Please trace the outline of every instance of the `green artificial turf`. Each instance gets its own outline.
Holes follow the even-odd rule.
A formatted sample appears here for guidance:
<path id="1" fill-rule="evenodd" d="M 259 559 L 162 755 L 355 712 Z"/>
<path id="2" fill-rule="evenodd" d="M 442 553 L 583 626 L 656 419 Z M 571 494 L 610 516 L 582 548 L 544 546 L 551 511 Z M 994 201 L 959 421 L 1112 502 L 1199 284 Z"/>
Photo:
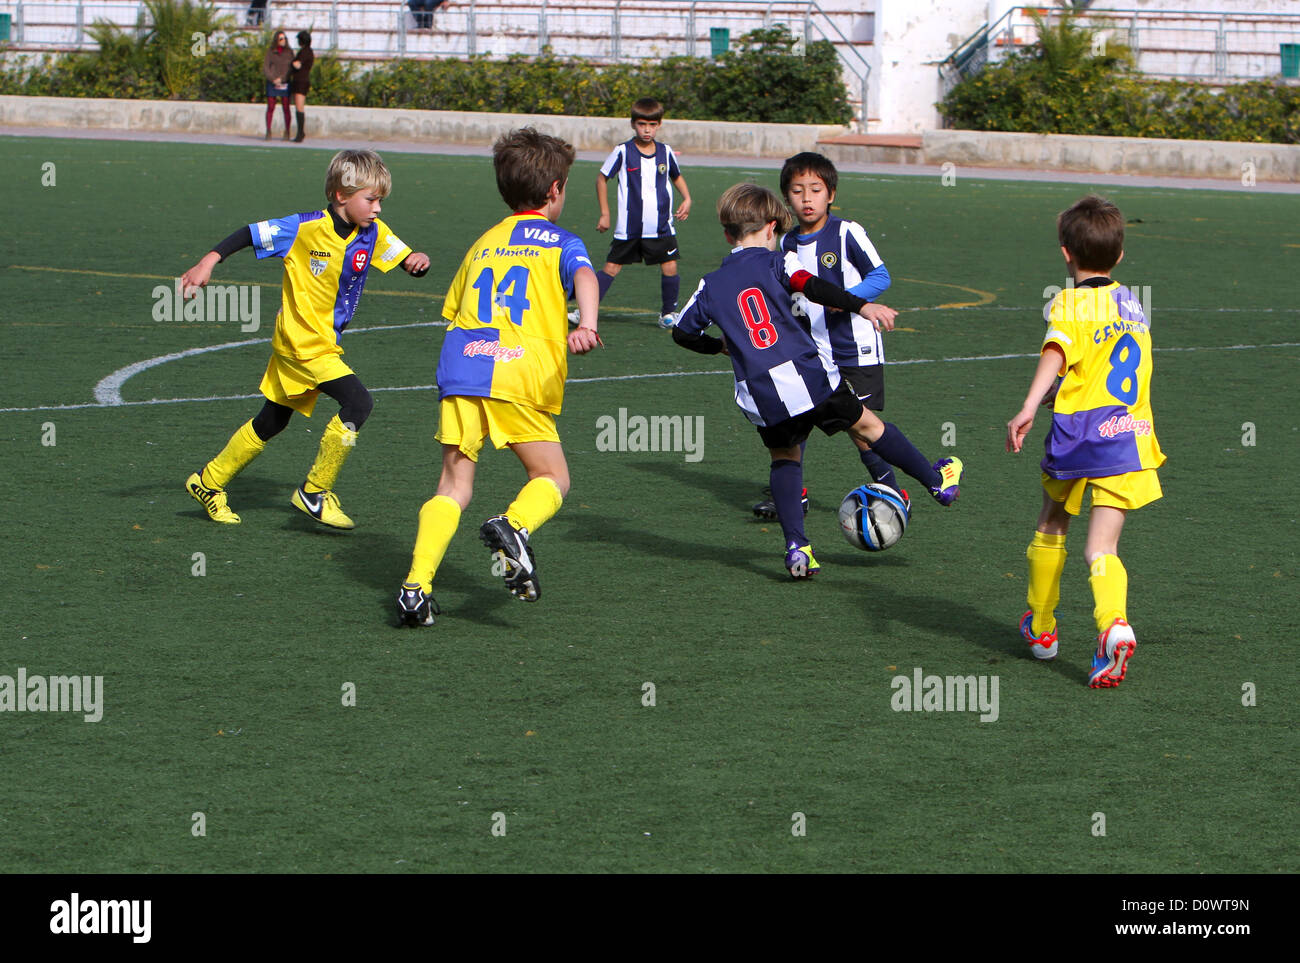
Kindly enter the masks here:
<path id="1" fill-rule="evenodd" d="M 824 568 L 810 585 L 785 577 L 779 528 L 750 515 L 767 477 L 766 452 L 733 403 L 725 360 L 687 353 L 657 328 L 658 271 L 627 267 L 601 307 L 605 350 L 572 359 L 561 429 L 574 484 L 562 511 L 534 537 L 544 598 L 520 605 L 493 578 L 476 526 L 511 500 L 524 476 L 509 452 L 484 452 L 475 495 L 434 587 L 444 614 L 431 630 L 394 629 L 393 597 L 406 572 L 419 508 L 438 480 L 435 378 L 442 297 L 466 247 L 503 214 L 488 159 L 390 153 L 395 188 L 381 216 L 434 265 L 425 279 L 373 272 L 344 348 L 377 404 L 337 488 L 357 530 L 323 531 L 288 506 L 334 405 L 293 423 L 229 489 L 242 526 L 212 525 L 182 485 L 259 408 L 254 396 L 269 350 L 264 342 L 174 359 L 128 378 L 118 406 L 96 404 L 94 385 L 123 366 L 192 348 L 270 337 L 280 266 L 243 252 L 218 268 L 213 283 L 261 283 L 263 327 L 153 320 L 153 294 L 239 224 L 321 205 L 327 151 L 5 137 L 0 146 L 17 211 L 0 268 L 2 335 L 0 673 L 103 675 L 103 720 L 90 724 L 74 713 L 0 713 L 0 872 L 1294 872 L 1296 518 L 1296 270 L 1300 197 L 1133 187 L 1105 189 L 1130 221 L 1120 280 L 1146 292 L 1157 352 L 1152 392 L 1166 498 L 1130 516 L 1121 544 L 1138 647 L 1123 686 L 1096 692 L 1084 684 L 1095 637 L 1080 521 L 1071 535 L 1060 610 L 1061 657 L 1048 665 L 1031 659 L 1018 636 L 1046 415 L 1020 457 L 1003 453 L 1004 426 L 1024 396 L 1043 329 L 1044 288 L 1066 283 L 1053 218 L 1085 190 L 1077 185 L 841 175 L 837 213 L 863 222 L 896 279 L 882 300 L 904 311 L 888 339 L 887 414 L 932 458 L 959 453 L 967 471 L 961 502 L 944 511 L 913 486 L 914 517 L 901 544 L 880 556 L 854 551 L 839 537 L 834 510 L 864 473 L 846 438 L 814 436 L 807 449 L 808 529 Z M 749 178 L 775 187 L 776 173 L 686 166 L 695 212 L 681 227 L 683 299 L 726 252 L 712 202 L 726 185 Z M 997 677 L 999 713 L 894 711 L 891 679 L 924 674 Z M 702 418 L 703 455 L 598 450 L 599 419 L 630 415 Z M 577 164 L 561 224 L 582 234 L 599 265 L 610 236 L 595 234 L 594 164 Z"/>

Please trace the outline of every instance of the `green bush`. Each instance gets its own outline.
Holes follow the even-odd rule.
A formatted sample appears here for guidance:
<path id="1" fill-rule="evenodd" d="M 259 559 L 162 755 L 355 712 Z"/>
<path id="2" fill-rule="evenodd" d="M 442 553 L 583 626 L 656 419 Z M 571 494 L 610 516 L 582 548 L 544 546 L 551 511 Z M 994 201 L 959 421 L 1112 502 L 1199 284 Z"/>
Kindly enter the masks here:
<path id="1" fill-rule="evenodd" d="M 1262 81 L 1216 88 L 1184 82 L 1148 80 L 1134 70 L 1127 50 L 1110 45 L 1103 56 L 1092 56 L 1092 31 L 1080 29 L 1066 16 L 1052 26 L 1039 22 L 1040 41 L 1022 53 L 1014 54 L 956 85 L 937 106 L 948 127 L 988 131 L 1051 133 L 1300 144 L 1300 87 Z"/>
<path id="2" fill-rule="evenodd" d="M 656 95 L 675 119 L 843 124 L 852 117 L 837 57 L 829 42 L 810 43 L 801 57 L 794 52 L 795 38 L 784 27 L 747 33 L 733 49 L 716 60 L 676 57 L 657 62 L 606 65 L 552 56 L 426 61 L 398 60 L 362 70 L 331 55 L 318 56 L 313 73 L 311 103 L 325 105 L 623 117 L 634 99 Z M 206 7 L 190 5 L 189 0 L 150 0 L 152 23 L 166 22 L 168 28 L 127 32 L 106 25 L 93 28 L 100 45 L 97 51 L 49 57 L 23 67 L 0 62 L 0 94 L 253 102 L 263 99 L 262 61 L 273 34 L 226 33 L 227 24 L 197 20 Z M 203 56 L 194 56 L 189 38 L 196 30 L 212 37 Z M 180 7 L 165 14 L 154 7 Z"/>

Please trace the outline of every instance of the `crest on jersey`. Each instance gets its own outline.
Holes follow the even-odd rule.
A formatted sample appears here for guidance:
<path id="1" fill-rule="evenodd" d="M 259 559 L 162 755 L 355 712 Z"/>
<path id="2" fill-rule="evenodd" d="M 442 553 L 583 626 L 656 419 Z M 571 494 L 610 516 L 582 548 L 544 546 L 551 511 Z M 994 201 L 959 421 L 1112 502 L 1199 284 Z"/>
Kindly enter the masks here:
<path id="1" fill-rule="evenodd" d="M 659 164 L 657 169 L 659 174 L 666 174 L 667 170 L 667 166 L 665 162 L 664 164 Z"/>
<path id="2" fill-rule="evenodd" d="M 354 252 L 352 260 L 352 265 L 353 271 L 359 273 L 365 270 L 367 266 L 369 258 L 368 250 L 360 249 Z"/>
<path id="3" fill-rule="evenodd" d="M 825 252 L 819 259 L 821 264 L 828 269 L 834 268 L 838 260 L 837 255 L 833 252 Z"/>
<path id="4" fill-rule="evenodd" d="M 320 276 L 328 266 L 328 262 L 313 257 L 310 260 L 310 269 L 313 276 Z"/>

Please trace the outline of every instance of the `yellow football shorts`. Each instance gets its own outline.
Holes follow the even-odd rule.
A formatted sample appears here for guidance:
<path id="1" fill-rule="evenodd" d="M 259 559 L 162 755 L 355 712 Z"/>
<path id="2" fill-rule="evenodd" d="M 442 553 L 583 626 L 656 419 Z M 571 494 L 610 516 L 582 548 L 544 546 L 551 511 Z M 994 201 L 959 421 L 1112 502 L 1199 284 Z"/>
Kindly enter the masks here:
<path id="1" fill-rule="evenodd" d="M 1048 495 L 1054 502 L 1063 503 L 1066 510 L 1070 515 L 1080 515 L 1085 490 L 1092 488 L 1092 506 L 1108 506 L 1128 511 L 1138 509 L 1162 497 L 1162 491 L 1155 468 L 1117 475 L 1092 478 L 1056 479 L 1044 472 L 1041 477 L 1043 486 Z"/>
<path id="2" fill-rule="evenodd" d="M 553 414 L 513 402 L 474 396 L 447 396 L 440 401 L 440 425 L 436 438 L 442 444 L 455 446 L 471 460 L 476 461 L 486 436 L 498 450 L 514 443 L 541 441 L 560 442 Z"/>
<path id="3" fill-rule="evenodd" d="M 292 408 L 310 418 L 320 392 L 316 386 L 354 373 L 338 354 L 328 354 L 306 361 L 301 361 L 273 353 L 259 388 L 266 398 L 275 403 Z"/>

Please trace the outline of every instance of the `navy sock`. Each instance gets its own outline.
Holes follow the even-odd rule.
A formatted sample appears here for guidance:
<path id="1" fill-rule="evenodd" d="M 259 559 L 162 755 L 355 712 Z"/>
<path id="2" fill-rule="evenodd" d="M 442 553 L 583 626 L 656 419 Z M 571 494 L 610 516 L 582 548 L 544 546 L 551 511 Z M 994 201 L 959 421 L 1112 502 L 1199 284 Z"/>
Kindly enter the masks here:
<path id="1" fill-rule="evenodd" d="M 882 458 L 914 478 L 929 490 L 941 484 L 941 477 L 924 456 L 896 426 L 891 423 L 885 423 L 885 431 L 879 439 L 872 444 L 872 449 Z"/>
<path id="2" fill-rule="evenodd" d="M 602 301 L 614 280 L 614 277 L 601 270 L 596 273 L 599 289 L 599 297 Z"/>
<path id="3" fill-rule="evenodd" d="M 860 451 L 860 459 L 868 471 L 874 482 L 886 485 L 896 490 L 900 490 L 892 468 L 886 461 L 873 451 Z"/>
<path id="4" fill-rule="evenodd" d="M 802 509 L 803 476 L 801 463 L 785 459 L 778 459 L 771 462 L 770 483 L 773 499 L 787 546 L 792 542 L 800 546 L 809 544 L 803 528 L 804 515 Z"/>
<path id="5" fill-rule="evenodd" d="M 680 289 L 680 275 L 668 276 L 661 276 L 661 314 L 671 314 L 676 313 Z"/>

